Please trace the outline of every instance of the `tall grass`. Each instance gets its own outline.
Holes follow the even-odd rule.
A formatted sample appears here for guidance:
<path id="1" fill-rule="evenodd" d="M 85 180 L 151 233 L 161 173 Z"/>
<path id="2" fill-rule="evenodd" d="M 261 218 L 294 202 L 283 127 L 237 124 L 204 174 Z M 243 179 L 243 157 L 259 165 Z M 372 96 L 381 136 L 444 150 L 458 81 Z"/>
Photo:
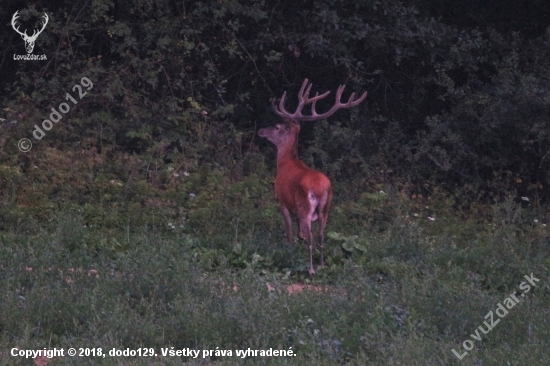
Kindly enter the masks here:
<path id="1" fill-rule="evenodd" d="M 207 236 L 194 237 L 183 228 L 169 226 L 155 231 L 149 226 L 105 230 L 88 224 L 85 217 L 73 212 L 60 210 L 48 225 L 28 221 L 16 229 L 0 232 L 0 306 L 0 363 L 26 366 L 30 361 L 8 355 L 11 349 L 70 348 L 102 348 L 104 353 L 114 349 L 156 348 L 157 357 L 56 358 L 51 365 L 193 365 L 210 364 L 225 365 L 260 364 L 279 365 L 550 365 L 550 275 L 550 238 L 541 221 L 534 225 L 529 213 L 523 211 L 512 221 L 505 219 L 511 209 L 520 209 L 513 201 L 503 204 L 485 221 L 460 217 L 442 209 L 434 221 L 407 211 L 390 199 L 368 210 L 350 215 L 350 205 L 342 202 L 333 209 L 332 239 L 328 243 L 328 265 L 313 278 L 306 274 L 306 245 L 286 246 L 281 231 L 242 225 L 238 236 L 230 229 L 224 237 L 216 236 L 212 245 Z M 501 301 L 516 291 L 524 275 L 533 273 L 541 281 L 479 342 L 469 337 Z M 232 350 L 233 357 L 162 357 L 161 348 Z M 235 350 L 293 349 L 295 357 L 236 357 Z M 469 338 L 475 345 L 461 361 L 450 350 L 463 354 L 462 343 Z M 301 284 L 303 291 L 289 294 L 289 285 Z M 379 218 L 371 216 L 378 209 Z"/>

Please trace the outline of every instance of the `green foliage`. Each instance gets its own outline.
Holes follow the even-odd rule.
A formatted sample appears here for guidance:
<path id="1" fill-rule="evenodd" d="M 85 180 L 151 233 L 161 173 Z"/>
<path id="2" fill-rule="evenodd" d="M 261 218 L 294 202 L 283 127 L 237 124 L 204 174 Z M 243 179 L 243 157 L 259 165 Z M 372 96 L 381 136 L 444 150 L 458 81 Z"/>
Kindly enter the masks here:
<path id="1" fill-rule="evenodd" d="M 548 147 L 547 124 L 547 111 L 549 107 L 546 88 L 549 80 L 547 57 L 532 59 L 534 50 L 538 48 L 542 39 L 532 40 L 526 48 L 523 40 L 517 33 L 506 37 L 491 30 L 486 37 L 478 32 L 463 32 L 447 58 L 435 65 L 438 83 L 446 91 L 439 98 L 451 104 L 451 109 L 443 114 L 426 119 L 427 130 L 421 134 L 414 160 L 429 159 L 435 167 L 454 177 L 456 183 L 469 181 L 482 187 L 495 178 L 495 174 L 513 171 L 516 187 L 525 192 L 548 182 L 545 155 Z M 489 183 L 491 190 L 503 193 L 500 189 Z"/>

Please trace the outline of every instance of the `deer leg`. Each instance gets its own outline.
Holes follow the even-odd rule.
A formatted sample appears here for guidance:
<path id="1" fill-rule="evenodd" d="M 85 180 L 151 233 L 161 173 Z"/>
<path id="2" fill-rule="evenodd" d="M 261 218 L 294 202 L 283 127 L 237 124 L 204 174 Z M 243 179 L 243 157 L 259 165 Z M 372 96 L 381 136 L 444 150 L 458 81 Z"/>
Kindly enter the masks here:
<path id="1" fill-rule="evenodd" d="M 285 225 L 285 230 L 288 244 L 292 244 L 293 240 L 293 236 L 292 223 L 290 212 L 287 207 L 282 204 L 280 206 L 281 215 L 282 214 L 284 219 Z"/>
<path id="2" fill-rule="evenodd" d="M 306 241 L 308 245 L 310 254 L 310 266 L 309 271 L 310 275 L 316 274 L 312 264 L 313 260 L 313 237 L 311 229 L 312 222 L 318 218 L 318 214 L 316 212 L 319 206 L 320 201 L 313 191 L 309 191 L 307 196 L 308 200 L 307 211 L 305 208 L 300 215 L 301 231 L 305 236 Z"/>

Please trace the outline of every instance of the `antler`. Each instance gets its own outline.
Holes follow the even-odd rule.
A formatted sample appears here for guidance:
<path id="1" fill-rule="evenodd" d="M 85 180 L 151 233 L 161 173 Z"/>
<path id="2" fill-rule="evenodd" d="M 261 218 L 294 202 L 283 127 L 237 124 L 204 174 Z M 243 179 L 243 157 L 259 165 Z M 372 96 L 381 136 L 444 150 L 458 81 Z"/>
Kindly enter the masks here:
<path id="1" fill-rule="evenodd" d="M 16 20 L 18 17 L 18 11 L 16 11 L 13 16 L 12 18 L 11 25 L 12 23 L 12 28 L 18 33 L 22 36 L 26 36 L 26 33 L 23 33 L 19 31 L 19 27 L 16 28 Z"/>
<path id="2" fill-rule="evenodd" d="M 23 32 L 19 31 L 19 27 L 16 28 L 16 21 L 19 16 L 18 15 L 18 11 L 16 11 L 13 16 L 11 21 L 12 27 L 15 31 L 21 35 L 24 39 L 28 39 L 33 40 L 31 39 L 36 39 L 40 33 L 44 30 L 49 20 L 48 14 L 44 13 L 44 20 L 42 28 L 40 31 L 34 30 L 33 35 L 29 37 L 26 33 L 26 29 L 25 32 Z"/>
<path id="3" fill-rule="evenodd" d="M 340 85 L 337 90 L 336 94 L 335 103 L 329 111 L 318 115 L 315 109 L 317 101 L 326 97 L 330 92 L 330 90 L 320 95 L 317 92 L 314 97 L 310 98 L 309 95 L 312 85 L 306 77 L 298 94 L 299 103 L 295 112 L 290 114 L 285 108 L 286 90 L 283 94 L 278 106 L 272 101 L 272 109 L 277 115 L 287 120 L 302 121 L 313 121 L 327 118 L 333 114 L 338 110 L 342 108 L 349 108 L 359 104 L 367 97 L 367 92 L 365 91 L 362 96 L 354 100 L 355 93 L 352 93 L 347 103 L 342 103 L 341 100 L 342 94 L 345 88 L 345 85 Z M 311 104 L 311 115 L 307 116 L 302 115 L 303 106 Z"/>

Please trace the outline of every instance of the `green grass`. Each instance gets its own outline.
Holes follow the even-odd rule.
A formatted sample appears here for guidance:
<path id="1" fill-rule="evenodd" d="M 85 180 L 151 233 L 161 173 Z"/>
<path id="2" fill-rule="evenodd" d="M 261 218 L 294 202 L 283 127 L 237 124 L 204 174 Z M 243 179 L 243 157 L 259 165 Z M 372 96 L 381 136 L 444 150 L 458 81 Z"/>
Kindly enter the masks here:
<path id="1" fill-rule="evenodd" d="M 303 242 L 291 247 L 283 243 L 282 230 L 248 230 L 244 223 L 239 235 L 216 236 L 214 244 L 206 236 L 196 237 L 182 228 L 154 229 L 148 226 L 107 230 L 86 225 L 86 220 L 72 211 L 59 211 L 49 226 L 28 220 L 16 229 L 0 232 L 0 353 L 0 364 L 29 365 L 31 361 L 9 356 L 10 349 L 74 348 L 131 349 L 154 347 L 159 357 L 56 358 L 50 365 L 264 365 L 517 365 L 550 365 L 550 237 L 541 224 L 534 225 L 525 211 L 513 222 L 503 222 L 495 215 L 483 222 L 441 212 L 435 221 L 399 211 L 389 202 L 380 209 L 391 214 L 343 220 L 349 213 L 343 204 L 335 208 L 331 230 L 336 233 L 328 243 L 328 265 L 311 278 L 306 271 L 307 251 Z M 541 280 L 490 332 L 477 342 L 469 336 L 485 321 L 484 316 L 517 289 L 524 275 L 532 273 Z M 162 357 L 161 348 L 232 350 L 233 357 Z M 295 357 L 236 357 L 235 350 L 293 349 Z M 462 342 L 472 339 L 474 347 L 460 362 L 451 349 L 463 354 Z M 313 285 L 310 289 L 290 295 L 287 287 L 296 283 Z M 362 219 L 372 224 L 360 226 Z"/>

